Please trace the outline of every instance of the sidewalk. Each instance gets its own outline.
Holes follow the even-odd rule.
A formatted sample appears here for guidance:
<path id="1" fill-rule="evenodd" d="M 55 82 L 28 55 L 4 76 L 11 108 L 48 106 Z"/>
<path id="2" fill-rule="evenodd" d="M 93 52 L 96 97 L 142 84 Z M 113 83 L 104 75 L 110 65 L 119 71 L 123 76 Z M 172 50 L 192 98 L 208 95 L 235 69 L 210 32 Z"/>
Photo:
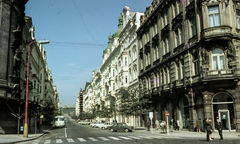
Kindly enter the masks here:
<path id="1" fill-rule="evenodd" d="M 36 139 L 40 137 L 49 131 L 50 130 L 43 130 L 43 132 L 42 133 L 34 134 L 28 134 L 28 137 L 27 138 L 23 137 L 23 134 L 10 134 L 0 135 L 0 144 L 15 144 L 13 143 L 28 141 Z"/>
<path id="2" fill-rule="evenodd" d="M 195 138 L 206 139 L 206 133 L 202 132 L 197 132 L 189 131 L 185 129 L 178 131 L 169 132 L 169 134 L 164 134 L 160 132 L 160 130 L 153 129 L 152 131 L 148 131 L 145 129 L 137 129 L 136 132 L 140 133 L 144 133 L 150 135 L 151 137 L 151 135 L 155 136 L 157 135 L 165 137 L 170 137 L 168 138 L 172 137 L 187 138 Z M 240 139 L 240 133 L 238 133 L 234 131 L 223 131 L 223 138 L 226 139 Z M 215 130 L 212 135 L 212 137 L 216 139 L 220 139 L 219 135 L 217 130 Z"/>

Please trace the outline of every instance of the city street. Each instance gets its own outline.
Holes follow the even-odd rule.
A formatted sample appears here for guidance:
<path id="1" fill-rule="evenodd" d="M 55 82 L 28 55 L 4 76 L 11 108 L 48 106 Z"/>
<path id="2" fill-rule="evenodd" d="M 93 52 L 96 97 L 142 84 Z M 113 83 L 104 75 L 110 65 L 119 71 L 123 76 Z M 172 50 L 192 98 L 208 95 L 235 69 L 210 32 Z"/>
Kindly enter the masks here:
<path id="1" fill-rule="evenodd" d="M 30 141 L 19 143 L 17 144 L 56 144 L 61 143 L 65 144 L 69 143 L 74 144 L 74 143 L 103 144 L 128 144 L 133 143 L 144 144 L 148 143 L 149 144 L 167 144 L 165 143 L 174 144 L 184 143 L 191 144 L 193 143 L 196 144 L 210 143 L 205 140 L 205 135 L 206 134 L 202 133 L 200 134 L 204 137 L 193 137 L 195 136 L 190 133 L 197 134 L 195 133 L 186 131 L 187 135 L 188 133 L 190 135 L 182 137 L 180 136 L 170 135 L 157 133 L 156 130 L 153 135 L 151 132 L 144 130 L 137 130 L 134 132 L 127 132 L 129 133 L 121 132 L 109 132 L 108 130 L 104 130 L 97 128 L 93 128 L 88 125 L 80 125 L 74 122 L 70 121 L 68 122 L 66 128 L 62 128 L 52 129 L 49 133 L 44 135 L 38 139 L 37 139 Z M 212 143 L 221 144 L 227 143 L 231 143 L 235 144 L 240 140 L 236 138 L 234 139 L 219 140 L 219 139 L 215 137 L 215 140 L 210 142 Z"/>

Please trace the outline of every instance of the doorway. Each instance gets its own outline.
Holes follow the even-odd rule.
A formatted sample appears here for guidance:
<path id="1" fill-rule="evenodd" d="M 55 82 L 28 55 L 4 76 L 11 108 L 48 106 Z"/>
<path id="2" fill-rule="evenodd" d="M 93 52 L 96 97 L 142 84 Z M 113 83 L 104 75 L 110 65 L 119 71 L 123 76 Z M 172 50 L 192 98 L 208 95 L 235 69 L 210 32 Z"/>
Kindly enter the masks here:
<path id="1" fill-rule="evenodd" d="M 229 130 L 230 131 L 231 130 L 230 121 L 229 110 L 218 110 L 218 116 L 220 121 L 222 122 L 223 130 Z"/>

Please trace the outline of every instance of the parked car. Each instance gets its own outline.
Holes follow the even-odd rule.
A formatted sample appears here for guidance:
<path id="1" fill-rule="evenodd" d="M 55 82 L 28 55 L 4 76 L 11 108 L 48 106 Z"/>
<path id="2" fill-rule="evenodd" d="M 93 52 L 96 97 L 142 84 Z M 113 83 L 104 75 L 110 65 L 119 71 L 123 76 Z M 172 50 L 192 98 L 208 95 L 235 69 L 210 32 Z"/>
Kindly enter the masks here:
<path id="1" fill-rule="evenodd" d="M 129 132 L 133 132 L 134 131 L 134 127 L 133 126 L 129 126 L 125 123 L 115 123 L 111 126 L 110 131 L 113 132 L 122 131 Z"/>
<path id="2" fill-rule="evenodd" d="M 113 123 L 105 122 L 107 123 L 105 123 L 98 128 L 106 129 L 108 129 L 106 128 L 113 125 Z"/>
<path id="3" fill-rule="evenodd" d="M 90 122 L 88 121 L 79 121 L 78 123 L 81 125 L 90 125 Z"/>
<path id="4" fill-rule="evenodd" d="M 59 127 L 65 127 L 66 126 L 65 117 L 63 116 L 56 116 L 54 119 L 53 123 L 52 121 L 52 127 L 56 128 Z"/>
<path id="5" fill-rule="evenodd" d="M 94 128 L 97 128 L 103 126 L 105 124 L 103 123 L 95 122 L 97 123 L 92 123 L 92 125 L 90 125 Z"/>

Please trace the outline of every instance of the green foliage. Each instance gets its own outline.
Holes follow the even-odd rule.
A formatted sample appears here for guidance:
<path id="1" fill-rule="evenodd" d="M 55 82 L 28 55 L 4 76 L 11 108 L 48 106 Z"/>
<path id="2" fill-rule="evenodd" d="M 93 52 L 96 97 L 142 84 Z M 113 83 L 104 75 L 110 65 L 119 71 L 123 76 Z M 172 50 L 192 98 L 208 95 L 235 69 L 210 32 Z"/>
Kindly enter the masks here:
<path id="1" fill-rule="evenodd" d="M 147 98 L 142 98 L 140 97 L 138 92 L 137 89 L 132 89 L 131 91 L 121 88 L 123 89 L 120 89 L 116 95 L 117 95 L 120 102 L 118 111 L 122 113 L 122 114 L 126 116 L 130 116 L 134 115 L 136 116 L 148 113 L 150 108 L 151 101 Z"/>
<path id="2" fill-rule="evenodd" d="M 47 99 L 46 98 L 45 104 L 46 106 L 42 108 L 42 115 L 43 113 L 45 120 L 46 118 L 47 125 L 51 125 L 51 123 L 53 120 L 56 114 L 55 112 L 58 110 L 54 107 L 54 106 L 53 102 L 51 100 Z"/>
<path id="3" fill-rule="evenodd" d="M 91 113 L 87 112 L 83 112 L 85 113 L 81 113 L 79 116 L 79 119 L 82 120 L 90 119 L 94 119 L 95 115 Z"/>

